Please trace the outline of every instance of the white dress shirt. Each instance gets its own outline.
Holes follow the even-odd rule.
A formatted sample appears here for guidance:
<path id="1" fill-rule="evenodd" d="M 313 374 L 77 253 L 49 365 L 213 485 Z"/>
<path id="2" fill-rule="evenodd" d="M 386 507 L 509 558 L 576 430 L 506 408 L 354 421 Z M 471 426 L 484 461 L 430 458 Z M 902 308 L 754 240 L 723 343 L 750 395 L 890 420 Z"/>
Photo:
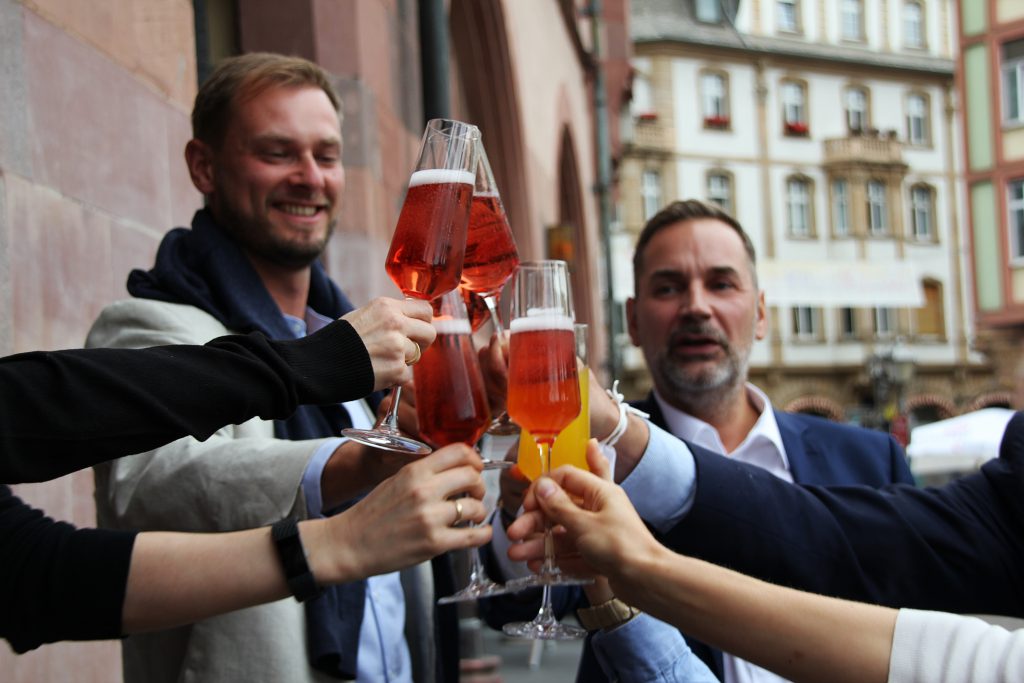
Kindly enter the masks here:
<path id="1" fill-rule="evenodd" d="M 748 400 L 760 413 L 758 420 L 739 446 L 728 454 L 717 431 L 709 424 L 677 409 L 665 402 L 655 390 L 654 395 L 671 433 L 677 437 L 726 456 L 764 469 L 779 478 L 789 482 L 793 481 L 781 436 L 769 398 L 760 389 L 748 383 L 746 387 Z M 723 670 L 725 683 L 779 683 L 786 680 L 762 668 L 723 652 Z M 654 492 L 639 492 L 644 498 Z"/>

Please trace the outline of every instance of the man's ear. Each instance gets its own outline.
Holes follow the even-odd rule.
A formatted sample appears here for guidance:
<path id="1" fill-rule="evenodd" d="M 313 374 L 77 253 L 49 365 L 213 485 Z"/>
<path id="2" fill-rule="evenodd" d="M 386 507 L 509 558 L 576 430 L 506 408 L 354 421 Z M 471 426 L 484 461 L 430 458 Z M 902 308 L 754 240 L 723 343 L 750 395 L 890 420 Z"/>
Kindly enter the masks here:
<path id="1" fill-rule="evenodd" d="M 767 310 L 764 290 L 760 290 L 758 294 L 754 329 L 755 333 L 755 339 L 760 340 L 764 339 L 767 334 L 768 330 Z"/>
<path id="2" fill-rule="evenodd" d="M 205 196 L 211 194 L 214 188 L 213 157 L 213 151 L 208 144 L 197 139 L 192 139 L 186 144 L 185 157 L 187 167 L 194 186 Z"/>
<path id="3" fill-rule="evenodd" d="M 640 347 L 637 327 L 636 314 L 636 302 L 635 297 L 629 297 L 625 305 L 627 328 L 631 341 L 634 346 Z"/>

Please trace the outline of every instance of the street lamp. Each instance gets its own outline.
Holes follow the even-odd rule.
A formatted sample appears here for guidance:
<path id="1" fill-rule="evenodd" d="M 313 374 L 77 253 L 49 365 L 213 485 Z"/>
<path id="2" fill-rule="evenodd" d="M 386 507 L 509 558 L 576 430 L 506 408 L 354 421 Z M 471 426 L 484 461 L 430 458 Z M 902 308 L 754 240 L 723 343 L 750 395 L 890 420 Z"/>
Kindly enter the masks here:
<path id="1" fill-rule="evenodd" d="M 874 353 L 867 358 L 866 368 L 871 387 L 874 405 L 872 410 L 870 427 L 887 431 L 895 418 L 900 417 L 905 421 L 903 406 L 903 392 L 914 376 L 914 363 L 894 348 Z"/>

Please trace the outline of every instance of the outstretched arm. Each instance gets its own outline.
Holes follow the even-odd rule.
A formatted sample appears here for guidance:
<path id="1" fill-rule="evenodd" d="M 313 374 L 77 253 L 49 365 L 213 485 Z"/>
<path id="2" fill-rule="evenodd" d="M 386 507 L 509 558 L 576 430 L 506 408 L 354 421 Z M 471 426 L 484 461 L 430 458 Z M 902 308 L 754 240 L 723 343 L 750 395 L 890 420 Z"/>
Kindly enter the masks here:
<path id="1" fill-rule="evenodd" d="M 896 611 L 814 595 L 772 585 L 702 561 L 676 554 L 658 543 L 640 519 L 620 488 L 591 474 L 574 468 L 559 468 L 550 479 L 540 479 L 527 496 L 526 507 L 532 511 L 509 527 L 510 538 L 525 538 L 543 526 L 543 514 L 566 529 L 560 543 L 560 563 L 575 573 L 586 567 L 609 578 L 614 593 L 628 603 L 698 638 L 794 680 L 886 681 Z M 533 559 L 529 543 L 512 547 L 517 559 Z"/>
<path id="2" fill-rule="evenodd" d="M 203 440 L 226 424 L 239 424 L 257 416 L 267 419 L 287 417 L 301 404 L 328 404 L 359 398 L 382 386 L 412 378 L 404 359 L 414 355 L 413 344 L 430 344 L 434 335 L 427 304 L 379 299 L 301 341 L 272 341 L 257 333 L 220 337 L 203 346 L 166 346 L 143 349 L 95 349 L 24 353 L 0 359 L 0 482 L 13 483 L 45 480 L 123 455 L 141 452 L 189 435 Z"/>
<path id="3" fill-rule="evenodd" d="M 44 517 L 0 487 L 0 607 L 0 634 L 20 653 L 56 640 L 108 638 L 200 620 L 210 616 L 286 597 L 289 593 L 269 529 L 207 534 L 156 532 L 134 533 L 105 530 L 80 530 Z M 479 457 L 465 445 L 453 445 L 408 465 L 344 513 L 327 519 L 307 520 L 298 525 L 311 571 L 318 584 L 343 583 L 409 566 L 444 552 L 480 545 L 490 539 L 490 527 L 452 528 L 456 504 L 447 498 L 465 493 L 471 496 L 458 499 L 464 519 L 479 521 L 484 517 Z"/>

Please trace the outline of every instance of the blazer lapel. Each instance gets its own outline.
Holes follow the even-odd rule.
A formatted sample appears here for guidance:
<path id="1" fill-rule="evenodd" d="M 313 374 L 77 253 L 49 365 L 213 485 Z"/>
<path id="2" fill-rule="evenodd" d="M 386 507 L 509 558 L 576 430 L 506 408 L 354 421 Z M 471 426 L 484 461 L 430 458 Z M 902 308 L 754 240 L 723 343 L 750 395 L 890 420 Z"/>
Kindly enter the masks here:
<path id="1" fill-rule="evenodd" d="M 795 483 L 817 485 L 836 483 L 834 473 L 825 470 L 828 460 L 821 455 L 822 451 L 817 444 L 812 431 L 808 429 L 807 425 L 793 415 L 784 412 L 774 411 L 775 416 L 786 452 L 791 474 Z"/>

